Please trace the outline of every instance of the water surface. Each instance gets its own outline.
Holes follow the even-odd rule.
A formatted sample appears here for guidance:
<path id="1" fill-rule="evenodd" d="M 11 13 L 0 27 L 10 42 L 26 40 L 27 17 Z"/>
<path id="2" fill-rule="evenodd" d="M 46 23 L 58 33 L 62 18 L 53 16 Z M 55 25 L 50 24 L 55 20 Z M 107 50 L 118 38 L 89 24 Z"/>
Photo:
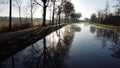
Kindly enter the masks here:
<path id="1" fill-rule="evenodd" d="M 91 26 L 88 24 L 70 24 L 72 25 L 68 25 L 54 32 L 40 40 L 21 51 L 14 55 L 10 57 L 1 63 L 0 68 L 120 68 L 120 33 L 104 29 Z"/>

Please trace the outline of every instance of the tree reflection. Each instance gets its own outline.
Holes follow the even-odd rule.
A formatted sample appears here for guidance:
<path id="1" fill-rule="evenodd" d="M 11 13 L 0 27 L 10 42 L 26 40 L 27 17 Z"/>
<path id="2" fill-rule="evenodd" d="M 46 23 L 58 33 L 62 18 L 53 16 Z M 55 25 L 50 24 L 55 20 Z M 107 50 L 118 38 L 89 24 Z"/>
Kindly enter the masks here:
<path id="1" fill-rule="evenodd" d="M 76 24 L 75 25 L 71 25 L 70 28 L 71 28 L 71 32 L 80 32 L 81 30 L 80 26 Z"/>
<path id="2" fill-rule="evenodd" d="M 91 26 L 90 28 L 90 32 L 93 33 L 97 32 L 96 31 L 96 28 Z"/>
<path id="3" fill-rule="evenodd" d="M 118 59 L 120 59 L 120 44 L 119 46 L 117 45 L 113 45 L 112 48 L 109 49 L 111 50 L 115 53 L 112 54 L 112 56 Z"/>
<path id="4" fill-rule="evenodd" d="M 12 58 L 12 68 L 15 68 L 14 56 L 10 57 Z"/>
<path id="5" fill-rule="evenodd" d="M 119 33 L 108 30 L 104 29 L 91 27 L 92 34 L 93 33 L 95 29 L 96 31 L 96 38 L 100 40 L 102 40 L 100 41 L 104 44 L 102 44 L 104 49 L 106 48 L 107 44 L 107 43 L 111 42 L 113 44 L 109 44 L 111 45 L 111 48 L 108 48 L 113 51 L 113 52 L 112 56 L 116 58 L 120 58 L 120 34 Z"/>
<path id="6" fill-rule="evenodd" d="M 11 58 L 8 59 L 2 63 L 0 67 L 3 68 L 14 68 L 12 67 L 16 68 L 14 67 L 19 68 L 61 68 L 63 67 L 65 62 L 64 63 L 65 59 L 69 58 L 68 57 L 68 53 L 72 43 L 74 37 L 74 33 L 77 32 L 78 32 L 82 29 L 79 26 L 75 25 L 69 25 L 65 27 L 63 28 L 65 29 L 57 30 L 57 31 L 53 33 L 48 36 L 44 37 L 43 39 L 38 42 L 40 43 L 36 43 L 30 46 L 24 50 L 14 55 L 14 58 L 13 56 L 11 61 Z M 51 41 L 49 37 L 53 38 L 51 39 Z M 3 67 L 6 66 L 8 67 Z M 57 36 L 57 40 L 56 38 Z M 49 43 L 50 42 L 52 43 Z"/>
<path id="7" fill-rule="evenodd" d="M 59 38 L 57 44 L 55 44 L 54 40 L 53 42 L 54 44 L 52 46 L 48 47 L 46 45 L 46 39 L 45 37 L 43 42 L 44 44 L 44 49 L 42 57 L 40 57 L 41 61 L 40 59 L 37 64 L 37 68 L 62 68 L 64 65 L 64 60 L 68 57 L 68 53 L 73 39 L 74 37 L 74 32 L 79 31 L 80 31 L 80 28 L 79 28 L 74 25 L 69 27 L 71 28 L 70 29 L 66 28 L 63 36 L 65 38 L 61 38 L 61 34 L 60 30 L 56 31 L 56 33 Z M 53 36 L 52 38 L 54 38 Z"/>

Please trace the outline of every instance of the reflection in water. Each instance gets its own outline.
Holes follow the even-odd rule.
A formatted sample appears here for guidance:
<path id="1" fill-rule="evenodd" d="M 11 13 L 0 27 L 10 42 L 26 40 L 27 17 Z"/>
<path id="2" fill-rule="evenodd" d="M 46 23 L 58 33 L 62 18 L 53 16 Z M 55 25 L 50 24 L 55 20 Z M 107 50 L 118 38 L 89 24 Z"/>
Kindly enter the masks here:
<path id="1" fill-rule="evenodd" d="M 10 57 L 8 59 L 1 63 L 0 68 L 120 68 L 120 34 L 115 32 L 110 31 L 105 29 L 95 28 L 97 27 L 90 27 L 88 24 L 87 26 L 84 24 L 72 24 L 74 25 L 70 25 L 66 26 L 63 28 L 54 32 L 35 43 L 25 49 Z M 102 49 L 101 47 L 102 44 Z M 118 59 L 115 59 L 116 58 Z"/>
<path id="2" fill-rule="evenodd" d="M 38 66 L 37 68 L 62 68 L 64 65 L 64 59 L 65 59 L 69 56 L 66 54 L 68 54 L 70 46 L 71 46 L 72 40 L 74 36 L 74 32 L 76 31 L 80 31 L 80 28 L 77 27 L 76 29 L 76 25 L 72 25 L 71 27 L 70 25 L 70 29 L 66 28 L 65 31 L 64 35 L 63 33 L 63 37 L 62 39 L 60 30 L 56 31 L 56 36 L 57 34 L 58 39 L 57 43 L 53 41 L 52 43 L 53 45 L 49 47 L 46 47 L 46 39 L 45 37 L 43 43 L 44 41 L 44 53 L 43 51 L 44 55 L 43 56 L 45 57 L 41 58 L 44 60 L 42 61 L 42 60 L 40 61 L 39 62 L 43 61 L 41 62 L 43 63 L 38 63 L 37 67 Z M 54 39 L 54 34 L 52 38 Z"/>
<path id="3" fill-rule="evenodd" d="M 94 33 L 96 29 L 96 38 L 100 40 L 101 40 L 104 50 L 105 49 L 107 45 L 107 43 L 111 42 L 113 44 L 110 44 L 111 48 L 108 48 L 113 51 L 113 52 L 112 56 L 116 58 L 120 58 L 120 34 L 116 32 L 110 31 L 105 29 L 97 28 L 91 26 L 90 29 L 91 33 Z"/>
<path id="4" fill-rule="evenodd" d="M 96 28 L 91 26 L 90 28 L 90 32 L 93 33 L 97 32 L 96 31 Z"/>
<path id="5" fill-rule="evenodd" d="M 13 56 L 7 59 L 6 61 L 2 62 L 0 67 L 3 68 L 62 68 L 64 65 L 64 60 L 67 59 L 69 50 L 74 37 L 74 33 L 76 32 L 80 32 L 81 30 L 79 26 L 75 25 L 69 25 L 57 31 L 52 33 L 49 35 L 45 37 L 41 40 L 34 44 L 28 47 L 24 50 L 20 52 L 19 52 Z"/>
<path id="6" fill-rule="evenodd" d="M 1 63 L 1 64 L 0 68 L 120 68 L 120 33 L 115 32 L 104 29 L 97 28 L 95 27 L 91 27 L 90 25 L 80 24 L 72 24 L 74 25 L 70 25 L 66 26 L 63 28 L 54 32 L 35 43 L 25 49 L 10 57 L 8 59 Z M 118 59 L 115 59 L 116 58 Z"/>
<path id="7" fill-rule="evenodd" d="M 15 56 L 10 57 L 12 58 L 12 68 L 15 68 L 14 57 Z"/>

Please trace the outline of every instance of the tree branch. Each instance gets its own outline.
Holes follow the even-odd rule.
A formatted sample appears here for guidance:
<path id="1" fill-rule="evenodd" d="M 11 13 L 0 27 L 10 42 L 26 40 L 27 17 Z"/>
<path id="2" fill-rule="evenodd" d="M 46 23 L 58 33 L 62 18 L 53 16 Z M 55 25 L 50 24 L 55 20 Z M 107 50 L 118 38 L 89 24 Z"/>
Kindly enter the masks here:
<path id="1" fill-rule="evenodd" d="M 48 0 L 48 2 L 46 6 L 48 7 L 49 3 L 50 0 Z"/>
<path id="2" fill-rule="evenodd" d="M 34 0 L 35 3 L 43 8 L 43 7 L 38 1 Z"/>

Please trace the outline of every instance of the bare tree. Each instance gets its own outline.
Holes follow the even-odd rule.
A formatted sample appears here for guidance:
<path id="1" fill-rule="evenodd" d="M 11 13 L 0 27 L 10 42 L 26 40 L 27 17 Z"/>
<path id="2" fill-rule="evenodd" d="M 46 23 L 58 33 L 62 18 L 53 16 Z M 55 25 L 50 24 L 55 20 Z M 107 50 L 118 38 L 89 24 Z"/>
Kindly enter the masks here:
<path id="1" fill-rule="evenodd" d="M 21 15 L 21 11 L 22 1 L 20 0 L 14 0 L 16 3 L 16 5 L 13 5 L 18 8 L 19 14 L 19 18 L 20 26 L 22 24 Z"/>
<path id="2" fill-rule="evenodd" d="M 51 20 L 52 14 L 52 3 L 50 1 L 49 7 L 49 11 L 50 15 L 49 19 L 50 19 L 49 23 L 52 24 L 52 20 L 51 22 L 52 18 Z"/>
<path id="3" fill-rule="evenodd" d="M 9 0 L 9 31 L 11 31 L 12 27 L 12 0 Z"/>
<path id="4" fill-rule="evenodd" d="M 30 0 L 30 5 L 31 11 L 30 9 L 31 13 L 31 22 L 33 25 L 33 9 L 34 5 L 33 0 Z"/>
<path id="5" fill-rule="evenodd" d="M 110 6 L 108 1 L 107 0 L 106 4 L 104 12 L 105 12 L 105 18 L 107 18 L 108 14 L 109 16 L 110 10 Z"/>
<path id="6" fill-rule="evenodd" d="M 62 10 L 60 9 L 63 7 L 59 6 L 58 7 L 58 19 L 59 17 L 58 22 L 58 23 L 60 27 L 61 18 L 61 14 Z"/>
<path id="7" fill-rule="evenodd" d="M 75 10 L 74 9 L 74 5 L 70 2 L 66 2 L 63 7 L 63 11 L 65 15 L 67 21 L 65 22 L 69 22 L 69 18 L 70 14 L 74 12 Z"/>
<path id="8" fill-rule="evenodd" d="M 97 13 L 98 22 L 101 23 L 102 23 L 103 19 L 107 18 L 106 17 L 105 12 L 104 14 L 104 10 L 98 10 Z"/>
<path id="9" fill-rule="evenodd" d="M 26 8 L 27 13 L 29 14 L 31 19 L 30 20 L 33 25 L 33 19 L 36 9 L 37 11 L 37 6 L 34 1 L 35 0 L 29 0 L 28 4 Z"/>
<path id="10" fill-rule="evenodd" d="M 56 0 L 51 0 L 53 3 L 53 7 L 52 18 L 52 25 L 54 25 L 54 21 L 55 11 L 55 6 Z"/>
<path id="11" fill-rule="evenodd" d="M 117 4 L 113 6 L 115 9 L 115 15 L 120 16 L 120 0 L 116 0 L 117 2 Z"/>
<path id="12" fill-rule="evenodd" d="M 97 16 L 94 12 L 91 16 L 91 22 L 96 23 L 97 21 Z"/>
<path id="13" fill-rule="evenodd" d="M 61 14 L 63 10 L 63 7 L 66 2 L 68 2 L 68 0 L 51 0 L 51 1 L 53 5 L 52 9 L 53 7 L 52 14 L 52 25 L 54 25 L 55 21 L 54 23 L 55 17 L 55 13 L 57 18 L 56 21 L 56 25 L 58 21 L 59 26 L 61 21 L 60 22 L 61 18 L 61 15 L 63 14 Z M 59 4 L 58 5 L 58 3 L 59 3 Z"/>
<path id="14" fill-rule="evenodd" d="M 43 4 L 43 26 L 46 26 L 46 12 L 47 4 L 46 6 L 47 0 L 42 0 Z"/>
<path id="15" fill-rule="evenodd" d="M 70 2 L 67 0 L 60 0 L 61 2 L 60 6 L 59 4 L 60 8 L 59 7 L 60 11 L 60 20 L 62 17 L 62 22 L 64 22 L 65 15 L 64 12 L 64 6 L 66 2 Z M 60 21 L 59 22 L 60 24 Z"/>
<path id="16" fill-rule="evenodd" d="M 42 4 L 36 0 L 34 0 L 34 2 L 43 8 L 43 21 L 42 25 L 43 27 L 46 26 L 46 10 L 49 4 L 49 1 L 51 0 L 41 0 L 43 4 Z"/>

